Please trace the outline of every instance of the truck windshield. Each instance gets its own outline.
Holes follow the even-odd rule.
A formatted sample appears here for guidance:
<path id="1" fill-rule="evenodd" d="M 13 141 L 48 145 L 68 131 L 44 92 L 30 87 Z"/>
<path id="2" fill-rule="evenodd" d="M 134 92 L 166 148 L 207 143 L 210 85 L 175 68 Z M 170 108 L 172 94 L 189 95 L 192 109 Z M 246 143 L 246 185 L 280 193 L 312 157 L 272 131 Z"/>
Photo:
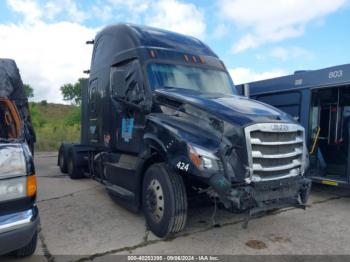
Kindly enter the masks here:
<path id="1" fill-rule="evenodd" d="M 165 87 L 187 89 L 203 93 L 213 93 L 233 95 L 236 94 L 235 88 L 230 78 L 226 72 L 217 70 L 171 64 L 162 64 L 149 64 L 147 70 L 150 83 L 152 89 L 167 88 Z"/>

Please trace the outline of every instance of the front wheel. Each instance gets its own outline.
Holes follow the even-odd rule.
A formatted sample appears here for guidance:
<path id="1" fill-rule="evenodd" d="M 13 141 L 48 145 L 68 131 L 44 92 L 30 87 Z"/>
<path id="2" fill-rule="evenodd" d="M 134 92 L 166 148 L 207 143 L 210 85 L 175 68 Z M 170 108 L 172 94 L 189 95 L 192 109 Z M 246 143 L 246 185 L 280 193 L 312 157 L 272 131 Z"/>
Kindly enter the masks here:
<path id="1" fill-rule="evenodd" d="M 24 247 L 15 251 L 15 256 L 19 258 L 23 257 L 27 257 L 33 255 L 36 249 L 37 243 L 38 232 L 36 231 L 33 237 L 29 243 Z"/>
<path id="2" fill-rule="evenodd" d="M 187 216 L 187 198 L 186 191 L 182 177 L 169 169 L 163 162 L 151 165 L 146 172 L 143 183 L 142 198 L 143 208 L 147 224 L 152 232 L 158 237 L 163 238 L 180 231 L 185 227 Z"/>

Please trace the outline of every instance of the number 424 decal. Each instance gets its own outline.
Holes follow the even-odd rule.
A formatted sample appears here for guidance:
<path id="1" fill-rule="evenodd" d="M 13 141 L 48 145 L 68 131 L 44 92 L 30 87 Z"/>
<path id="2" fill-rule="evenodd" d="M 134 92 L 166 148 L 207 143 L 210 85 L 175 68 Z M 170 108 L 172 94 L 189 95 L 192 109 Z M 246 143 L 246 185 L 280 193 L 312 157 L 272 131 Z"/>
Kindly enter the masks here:
<path id="1" fill-rule="evenodd" d="M 184 171 L 188 171 L 189 167 L 189 163 L 186 164 L 186 163 L 179 161 L 177 164 L 178 169 Z"/>

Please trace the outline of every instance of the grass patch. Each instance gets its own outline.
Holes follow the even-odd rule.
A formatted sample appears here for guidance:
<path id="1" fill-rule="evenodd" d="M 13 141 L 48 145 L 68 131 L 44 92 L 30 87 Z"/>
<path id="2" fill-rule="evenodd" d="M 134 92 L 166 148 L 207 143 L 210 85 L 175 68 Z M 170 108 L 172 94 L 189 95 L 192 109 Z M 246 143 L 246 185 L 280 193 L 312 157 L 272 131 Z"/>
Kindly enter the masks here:
<path id="1" fill-rule="evenodd" d="M 33 125 L 37 136 L 37 141 L 35 147 L 35 151 L 56 151 L 62 142 L 76 142 L 80 141 L 80 119 L 81 115 L 80 111 L 80 107 L 69 105 L 47 103 L 45 100 L 45 103 L 41 102 L 38 103 L 30 102 L 30 108 Z"/>

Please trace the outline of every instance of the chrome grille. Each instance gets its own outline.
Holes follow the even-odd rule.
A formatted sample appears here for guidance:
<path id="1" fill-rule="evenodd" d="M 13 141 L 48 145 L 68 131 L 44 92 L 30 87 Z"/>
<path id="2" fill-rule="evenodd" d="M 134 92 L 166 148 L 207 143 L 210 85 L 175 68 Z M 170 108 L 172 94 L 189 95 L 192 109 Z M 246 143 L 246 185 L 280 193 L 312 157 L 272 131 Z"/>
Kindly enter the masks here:
<path id="1" fill-rule="evenodd" d="M 245 128 L 245 133 L 247 146 L 249 167 L 252 178 L 256 180 L 265 180 L 276 179 L 284 177 L 294 176 L 300 174 L 303 163 L 303 154 L 304 130 L 302 126 L 294 124 L 264 123 L 249 126 Z"/>

